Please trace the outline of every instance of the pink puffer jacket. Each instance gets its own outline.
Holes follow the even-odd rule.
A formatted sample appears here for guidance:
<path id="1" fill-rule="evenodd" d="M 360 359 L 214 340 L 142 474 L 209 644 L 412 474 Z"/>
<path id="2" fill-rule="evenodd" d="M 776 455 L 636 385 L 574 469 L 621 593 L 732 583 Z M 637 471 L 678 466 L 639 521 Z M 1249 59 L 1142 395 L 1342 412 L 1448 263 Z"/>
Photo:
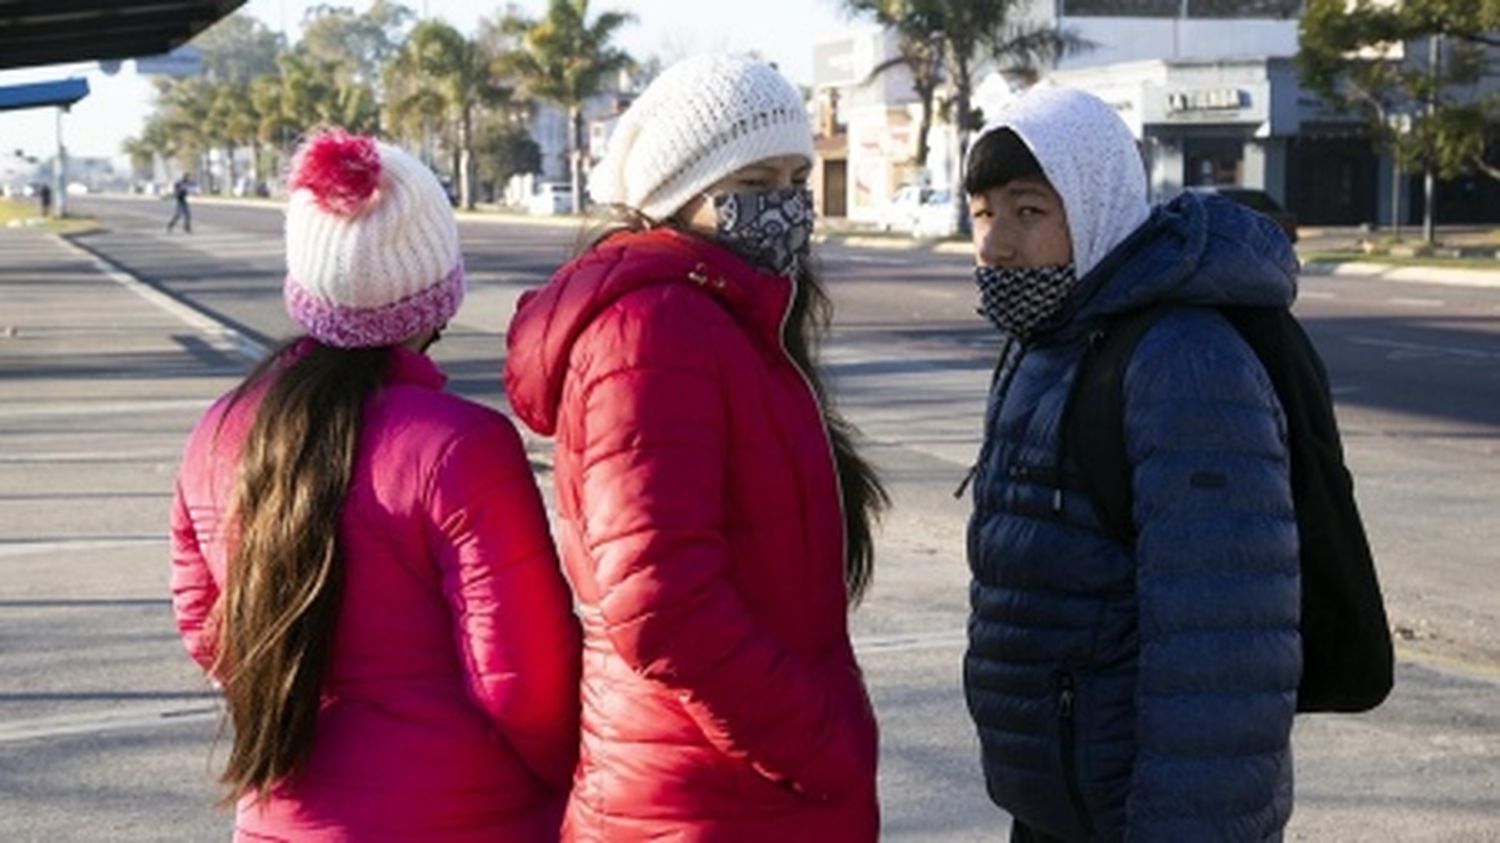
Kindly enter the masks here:
<path id="1" fill-rule="evenodd" d="M 343 600 L 313 746 L 304 769 L 281 784 L 262 805 L 239 804 L 236 839 L 308 841 L 554 841 L 577 750 L 579 631 L 532 474 L 514 427 L 497 412 L 441 391 L 445 377 L 425 355 L 394 349 L 386 384 L 367 403 L 355 468 L 342 516 L 346 572 Z M 207 622 L 223 585 L 229 549 L 224 540 L 236 465 L 255 410 L 254 395 L 226 412 L 227 396 L 210 409 L 191 434 L 179 478 L 172 518 L 173 550 L 172 593 L 178 624 L 189 652 L 207 670 L 214 657 L 213 633 Z"/>
<path id="2" fill-rule="evenodd" d="M 556 481 L 562 554 L 584 614 L 583 746 L 563 833 L 567 840 L 607 843 L 653 840 L 835 843 L 876 839 L 876 726 L 847 633 L 843 516 L 830 445 L 813 392 L 784 351 L 779 334 L 791 300 L 791 282 L 756 270 L 717 244 L 673 230 L 617 235 L 559 272 L 550 284 L 524 298 L 508 335 L 507 383 L 515 412 L 534 430 L 556 436 Z"/>

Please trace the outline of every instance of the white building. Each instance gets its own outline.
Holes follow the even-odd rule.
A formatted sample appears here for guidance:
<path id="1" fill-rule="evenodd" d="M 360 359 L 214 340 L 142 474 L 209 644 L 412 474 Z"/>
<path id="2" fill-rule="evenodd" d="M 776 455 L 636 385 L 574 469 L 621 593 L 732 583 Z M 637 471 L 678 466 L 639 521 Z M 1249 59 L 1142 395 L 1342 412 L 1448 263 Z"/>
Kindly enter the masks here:
<path id="1" fill-rule="evenodd" d="M 813 112 L 819 160 L 812 177 L 820 215 L 870 223 L 880 222 L 882 212 L 903 185 L 926 181 L 945 187 L 952 176 L 955 153 L 952 132 L 936 116 L 928 136 L 930 149 L 925 162 L 915 162 L 921 107 L 908 70 L 899 66 L 871 79 L 872 70 L 897 54 L 896 37 L 874 25 L 814 46 Z"/>
<path id="2" fill-rule="evenodd" d="M 1022 0 L 1015 10 L 1015 22 L 1065 30 L 1093 43 L 1093 47 L 1063 58 L 1047 79 L 1093 92 L 1114 105 L 1140 141 L 1154 199 L 1166 199 L 1194 185 L 1237 185 L 1265 190 L 1309 224 L 1390 224 L 1393 177 L 1392 158 L 1376 148 L 1361 115 L 1336 112 L 1301 85 L 1294 62 L 1303 0 Z M 894 36 L 873 27 L 815 46 L 815 100 L 824 116 L 819 151 L 824 160 L 817 182 L 825 215 L 874 222 L 900 185 L 920 179 L 922 171 L 911 163 L 918 110 L 909 79 L 900 69 L 867 84 L 868 71 L 897 52 Z M 1500 215 L 1500 185 L 1479 177 L 1441 184 L 1437 206 L 1445 220 L 1491 220 Z M 948 185 L 954 159 L 953 128 L 935 120 L 925 172 L 933 184 Z M 1399 185 L 1403 223 L 1421 219 L 1420 175 L 1403 173 Z M 973 103 L 979 107 L 1005 99 L 1004 81 L 980 66 Z"/>

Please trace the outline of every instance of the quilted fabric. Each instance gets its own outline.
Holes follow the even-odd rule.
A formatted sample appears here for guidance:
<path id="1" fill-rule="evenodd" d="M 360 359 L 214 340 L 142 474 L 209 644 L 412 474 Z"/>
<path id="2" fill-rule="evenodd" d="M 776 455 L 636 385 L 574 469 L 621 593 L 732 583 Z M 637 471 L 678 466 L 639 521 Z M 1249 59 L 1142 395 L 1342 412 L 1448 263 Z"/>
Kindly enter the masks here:
<path id="1" fill-rule="evenodd" d="M 398 840 L 531 842 L 557 839 L 563 801 L 576 756 L 580 635 L 533 476 L 513 425 L 495 411 L 440 391 L 445 379 L 428 358 L 397 347 L 385 385 L 370 398 L 341 524 L 347 580 L 312 750 L 303 770 L 277 786 L 261 805 L 245 799 L 237 811 L 237 838 L 309 841 Z M 177 621 L 189 653 L 208 671 L 215 655 L 210 615 L 223 587 L 230 552 L 227 517 L 241 446 L 253 418 L 256 395 L 227 409 L 227 396 L 207 411 L 188 441 L 172 511 L 172 595 Z"/>
<path id="2" fill-rule="evenodd" d="M 565 839 L 577 841 L 870 841 L 877 835 L 875 724 L 848 636 L 843 572 L 843 519 L 830 446 L 812 390 L 779 343 L 793 288 L 786 278 L 753 269 L 734 253 L 705 239 L 667 229 L 616 236 L 564 268 L 547 285 L 523 298 L 508 336 L 507 386 L 517 414 L 538 432 L 556 435 L 555 477 L 561 554 L 582 609 L 585 637 L 581 758 L 565 822 Z"/>
<path id="3" fill-rule="evenodd" d="M 1069 840 L 1255 841 L 1278 840 L 1292 809 L 1292 763 L 1289 738 L 1300 672 L 1298 542 L 1289 482 L 1285 424 L 1271 384 L 1251 350 L 1213 305 L 1287 306 L 1295 293 L 1295 258 L 1275 223 L 1221 199 L 1188 194 L 1161 208 L 1081 281 L 1075 305 L 1029 345 L 1012 347 L 991 397 L 968 534 L 968 554 L 973 576 L 965 686 L 969 708 L 978 728 L 988 791 L 995 802 L 1034 828 Z M 1135 548 L 1121 548 L 1104 533 L 1085 494 L 1066 479 L 1089 466 L 1058 465 L 1060 417 L 1090 333 L 1113 315 L 1158 301 L 1184 304 L 1145 334 L 1126 371 L 1126 446 L 1134 477 Z"/>

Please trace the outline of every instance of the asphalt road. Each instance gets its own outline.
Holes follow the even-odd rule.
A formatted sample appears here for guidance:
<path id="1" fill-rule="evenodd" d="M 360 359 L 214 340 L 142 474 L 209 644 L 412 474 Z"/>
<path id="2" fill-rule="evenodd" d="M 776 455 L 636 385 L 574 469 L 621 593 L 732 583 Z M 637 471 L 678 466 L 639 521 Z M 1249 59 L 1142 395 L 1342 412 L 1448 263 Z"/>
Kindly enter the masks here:
<path id="1" fill-rule="evenodd" d="M 1500 840 L 1500 521 L 1488 515 L 1500 486 L 1500 290 L 1311 277 L 1305 280 L 1298 310 L 1325 355 L 1393 621 L 1402 632 L 1397 693 L 1380 711 L 1359 717 L 1302 717 L 1297 733 L 1299 807 L 1287 837 L 1296 840 Z M 66 441 L 73 469 L 37 459 L 0 470 L 0 478 L 25 477 L 24 486 L 0 495 L 0 562 L 41 584 L 23 596 L 0 593 L 0 685 L 23 689 L 0 697 L 0 839 L 199 840 L 222 834 L 227 818 L 212 811 L 213 699 L 177 648 L 156 584 L 120 573 L 69 580 L 50 573 L 28 513 L 61 536 L 71 525 L 94 540 L 129 539 L 130 565 L 152 565 L 175 448 L 207 394 L 232 380 L 246 361 L 177 327 L 178 351 L 129 358 L 177 379 L 148 416 L 121 415 L 116 434 L 60 429 L 44 415 L 11 445 Z M 958 682 L 968 582 L 960 538 L 968 504 L 951 496 L 977 448 L 983 396 L 996 348 L 993 334 L 973 312 L 973 290 L 962 255 L 830 245 L 819 251 L 838 314 L 825 357 L 839 402 L 865 433 L 896 500 L 879 539 L 876 587 L 854 617 L 855 635 L 883 727 L 882 792 L 886 840 L 923 841 L 1002 840 L 1005 817 L 986 803 Z M 106 228 L 76 242 L 260 344 L 293 332 L 280 304 L 280 215 L 271 209 L 199 205 L 193 235 L 163 233 L 168 203 L 90 198 L 74 202 L 74 211 L 99 217 Z M 498 375 L 504 328 L 519 292 L 543 281 L 573 250 L 577 229 L 535 224 L 467 222 L 460 225 L 472 290 L 454 326 L 436 350 L 458 392 L 504 407 Z M 0 424 L 31 418 L 0 397 Z M 80 366 L 80 376 L 109 372 L 108 358 Z M 64 390 L 47 400 L 80 403 L 87 397 Z"/>

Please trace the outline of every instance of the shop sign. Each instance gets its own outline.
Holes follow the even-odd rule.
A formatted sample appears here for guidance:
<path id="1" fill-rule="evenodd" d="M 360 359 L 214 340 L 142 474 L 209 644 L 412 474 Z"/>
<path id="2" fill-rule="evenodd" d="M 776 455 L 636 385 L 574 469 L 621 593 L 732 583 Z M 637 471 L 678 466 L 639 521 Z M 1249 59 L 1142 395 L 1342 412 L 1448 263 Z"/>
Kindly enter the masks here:
<path id="1" fill-rule="evenodd" d="M 1186 91 L 1171 91 L 1167 93 L 1167 109 L 1169 114 L 1238 110 L 1243 106 L 1245 98 L 1241 90 L 1230 88 L 1222 89 L 1205 89 Z"/>

